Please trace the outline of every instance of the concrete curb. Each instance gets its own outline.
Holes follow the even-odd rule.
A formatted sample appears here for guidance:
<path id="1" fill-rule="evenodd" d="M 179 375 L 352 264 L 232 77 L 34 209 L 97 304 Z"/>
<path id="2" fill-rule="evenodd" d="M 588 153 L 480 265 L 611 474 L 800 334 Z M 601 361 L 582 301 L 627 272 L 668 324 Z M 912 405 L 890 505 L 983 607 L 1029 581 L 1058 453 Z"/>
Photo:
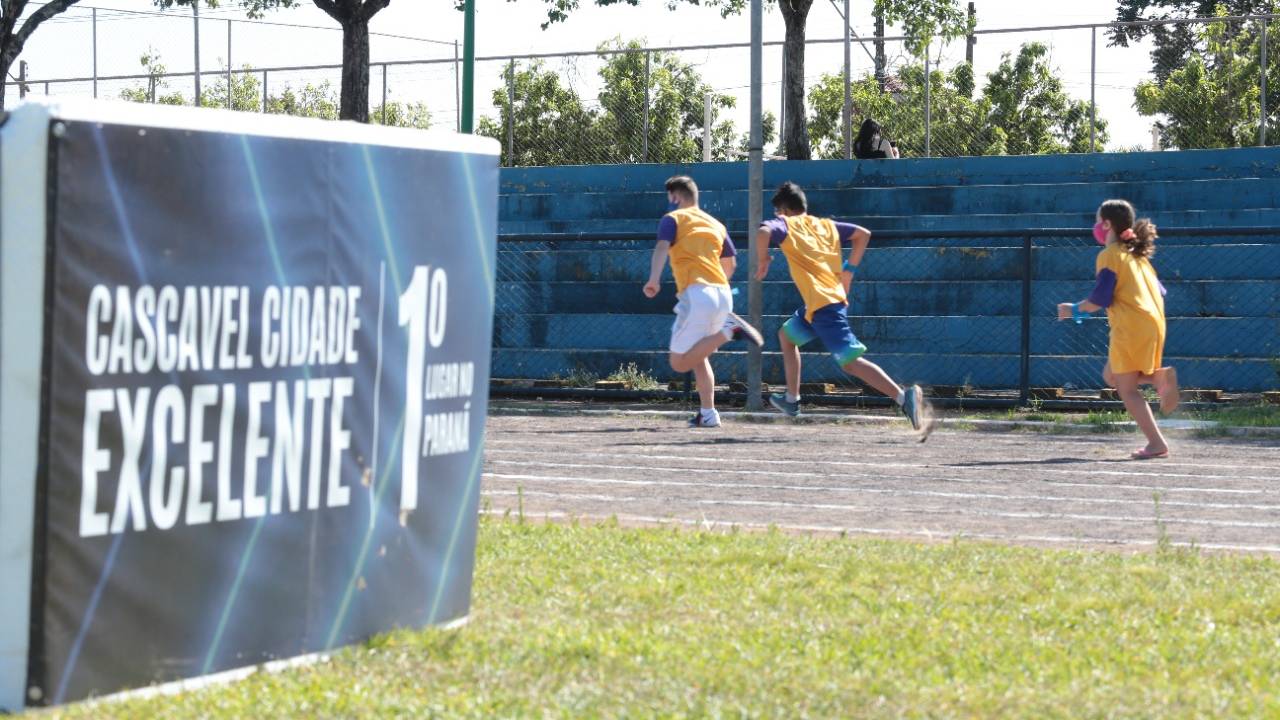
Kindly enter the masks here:
<path id="1" fill-rule="evenodd" d="M 1136 424 L 1130 421 L 1099 424 L 1067 423 L 1024 420 L 1003 420 L 957 417 L 945 417 L 938 420 L 940 429 L 998 432 L 1025 431 L 1069 435 L 1099 435 L 1136 432 Z M 790 418 L 777 413 L 738 411 L 721 411 L 722 419 L 738 422 L 758 424 L 785 424 L 841 425 L 847 424 L 904 425 L 907 420 L 893 416 L 820 412 L 805 413 L 797 418 Z M 567 416 L 644 417 L 659 419 L 683 419 L 691 414 L 685 410 L 630 410 L 618 408 L 597 409 L 562 407 L 549 403 L 539 407 L 512 407 L 491 404 L 489 414 L 496 416 Z M 1234 438 L 1260 438 L 1280 440 L 1280 427 L 1245 427 L 1223 426 L 1213 421 L 1159 420 L 1164 434 L 1176 437 L 1186 437 L 1208 432 Z"/>

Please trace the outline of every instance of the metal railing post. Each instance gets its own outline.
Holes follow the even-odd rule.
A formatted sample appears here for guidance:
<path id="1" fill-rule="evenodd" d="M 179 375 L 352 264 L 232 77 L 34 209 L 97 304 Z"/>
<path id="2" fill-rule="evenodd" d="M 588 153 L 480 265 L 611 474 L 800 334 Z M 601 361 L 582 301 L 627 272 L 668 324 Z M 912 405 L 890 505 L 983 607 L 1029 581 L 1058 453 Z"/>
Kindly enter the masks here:
<path id="1" fill-rule="evenodd" d="M 704 96 L 704 117 L 703 140 L 703 147 L 702 158 L 703 162 L 711 162 L 712 158 L 712 144 L 713 102 L 713 94 L 709 92 Z"/>
<path id="2" fill-rule="evenodd" d="M 1260 36 L 1261 44 L 1260 117 L 1259 146 L 1265 146 L 1267 133 L 1267 118 L 1268 112 L 1267 108 L 1268 80 L 1267 76 L 1268 56 L 1267 44 L 1269 20 L 1264 18 L 1261 22 L 1261 29 Z"/>
<path id="3" fill-rule="evenodd" d="M 97 7 L 92 8 L 92 17 L 91 21 L 92 29 L 92 64 L 93 86 L 93 98 L 98 99 L 98 63 L 97 40 Z"/>
<path id="4" fill-rule="evenodd" d="M 262 112 L 265 114 L 269 113 L 269 102 L 268 79 L 268 70 L 262 70 Z"/>
<path id="5" fill-rule="evenodd" d="M 1033 251 L 1033 237 L 1028 233 L 1023 239 L 1022 297 L 1020 346 L 1020 369 L 1019 390 L 1020 404 L 1025 405 L 1030 399 L 1032 297 Z"/>
<path id="6" fill-rule="evenodd" d="M 192 2 L 193 16 L 194 44 L 194 97 L 193 106 L 198 107 L 201 105 L 200 49 L 199 30 L 199 2 Z"/>
<path id="7" fill-rule="evenodd" d="M 763 219 L 762 90 L 763 0 L 751 0 L 750 7 L 751 18 L 750 85 L 749 115 L 750 119 L 749 142 L 747 224 L 748 246 L 748 303 L 750 322 L 754 327 L 760 327 L 763 313 L 763 283 L 755 277 L 758 246 L 757 233 L 751 231 L 754 224 Z M 762 380 L 763 358 L 761 348 L 751 344 L 748 348 L 747 363 L 747 388 L 746 409 L 753 412 L 762 409 Z"/>
<path id="8" fill-rule="evenodd" d="M 514 114 L 515 110 L 514 106 L 515 100 L 515 59 L 511 58 L 509 65 L 508 96 L 507 152 L 508 166 L 514 166 Z"/>
<path id="9" fill-rule="evenodd" d="M 381 124 L 387 125 L 388 84 L 388 69 L 385 63 L 381 66 L 382 74 L 382 91 L 381 114 Z"/>
<path id="10" fill-rule="evenodd" d="M 232 45 L 233 27 L 232 20 L 227 19 L 227 71 L 226 75 L 227 85 L 227 99 L 226 106 L 228 110 L 234 109 L 233 104 Z"/>
<path id="11" fill-rule="evenodd" d="M 454 40 L 454 64 L 455 86 L 455 112 L 456 128 L 458 132 L 461 132 L 461 104 L 460 81 L 460 59 L 458 42 Z"/>
<path id="12" fill-rule="evenodd" d="M 1091 62 L 1090 85 L 1090 152 L 1097 152 L 1096 137 L 1096 76 L 1097 54 L 1097 27 L 1091 28 Z"/>
<path id="13" fill-rule="evenodd" d="M 925 126 L 925 157 L 931 157 L 931 84 L 930 47 L 926 46 L 925 51 L 924 68 L 925 80 L 924 84 Z"/>
<path id="14" fill-rule="evenodd" d="M 842 132 L 844 152 L 844 159 L 852 160 L 852 136 L 851 125 L 852 121 L 851 74 L 851 31 L 850 4 L 849 0 L 844 0 L 844 19 L 843 26 L 844 32 L 843 55 L 843 95 L 842 118 Z"/>
<path id="15" fill-rule="evenodd" d="M 651 70 L 651 53 L 646 50 L 645 55 L 644 88 L 643 127 L 642 152 L 642 162 L 648 162 L 649 158 L 650 111 L 650 105 L 651 99 L 650 92 Z"/>

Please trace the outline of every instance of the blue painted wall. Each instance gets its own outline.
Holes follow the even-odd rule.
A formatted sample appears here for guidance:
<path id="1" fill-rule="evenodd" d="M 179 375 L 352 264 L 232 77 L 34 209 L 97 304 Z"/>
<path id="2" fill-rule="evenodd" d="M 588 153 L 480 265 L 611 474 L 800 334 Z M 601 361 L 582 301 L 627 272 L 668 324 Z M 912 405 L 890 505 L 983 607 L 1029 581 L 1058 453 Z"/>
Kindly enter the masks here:
<path id="1" fill-rule="evenodd" d="M 1055 302 L 1082 298 L 1090 288 L 1096 251 L 1087 229 L 1100 200 L 1125 196 L 1161 226 L 1205 228 L 1204 234 L 1164 238 L 1154 263 L 1169 291 L 1167 356 L 1178 365 L 1185 385 L 1251 391 L 1280 387 L 1271 359 L 1280 356 L 1280 233 L 1246 237 L 1214 236 L 1215 227 L 1280 227 L 1280 148 L 1260 149 L 1011 158 L 1000 157 L 932 160 L 775 162 L 766 164 L 766 187 L 790 178 L 806 186 L 814 213 L 858 221 L 873 230 L 939 231 L 1047 227 L 1080 228 L 1077 234 L 1040 240 L 1033 256 L 1032 384 L 1096 389 L 1106 346 L 1105 320 L 1078 326 L 1052 319 Z M 642 297 L 651 242 L 591 242 L 591 232 L 651 232 L 666 206 L 662 183 L 670 175 L 689 172 L 703 188 L 702 205 L 726 222 L 744 247 L 746 219 L 745 164 L 720 163 L 683 166 L 604 166 L 504 169 L 499 223 L 502 233 L 563 233 L 573 238 L 500 244 L 498 319 L 495 331 L 495 377 L 547 377 L 581 367 L 603 375 L 630 361 L 663 378 L 672 377 L 665 351 L 674 299 L 669 277 L 657 300 Z M 1009 238 L 877 240 L 873 242 L 853 292 L 851 316 L 872 357 L 896 377 L 928 383 L 1008 388 L 1018 383 L 1022 248 Z M 776 350 L 775 330 L 799 302 L 783 261 L 775 263 L 764 286 L 766 350 Z M 714 362 L 721 379 L 745 379 L 745 354 L 731 344 Z M 843 380 L 836 364 L 816 354 L 805 366 L 806 381 Z M 781 381 L 780 359 L 766 355 L 766 381 Z M 745 262 L 734 279 L 741 307 L 746 299 Z"/>

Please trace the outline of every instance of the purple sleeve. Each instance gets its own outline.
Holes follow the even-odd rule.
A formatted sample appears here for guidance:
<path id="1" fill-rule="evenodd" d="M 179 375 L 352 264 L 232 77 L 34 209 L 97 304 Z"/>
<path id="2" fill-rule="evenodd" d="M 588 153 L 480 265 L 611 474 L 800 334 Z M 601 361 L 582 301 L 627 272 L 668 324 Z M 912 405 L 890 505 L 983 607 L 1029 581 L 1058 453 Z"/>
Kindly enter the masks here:
<path id="1" fill-rule="evenodd" d="M 1087 299 L 1089 302 L 1107 309 L 1113 302 L 1117 278 L 1115 272 L 1106 267 L 1098 272 L 1095 287 Z"/>
<path id="2" fill-rule="evenodd" d="M 763 222 L 760 227 L 770 231 L 770 247 L 775 248 L 780 247 L 788 232 L 786 221 L 781 218 L 773 218 Z"/>
<path id="3" fill-rule="evenodd" d="M 737 252 L 736 248 L 729 235 L 726 232 L 720 256 L 721 258 L 730 257 L 736 257 Z"/>
<path id="4" fill-rule="evenodd" d="M 842 248 L 849 249 L 852 245 L 852 238 L 855 233 L 863 228 L 855 224 L 851 223 L 834 222 L 840 241 Z"/>
<path id="5" fill-rule="evenodd" d="M 657 233 L 657 242 L 665 241 L 674 244 L 676 240 L 677 226 L 676 219 L 667 214 L 660 221 Z"/>

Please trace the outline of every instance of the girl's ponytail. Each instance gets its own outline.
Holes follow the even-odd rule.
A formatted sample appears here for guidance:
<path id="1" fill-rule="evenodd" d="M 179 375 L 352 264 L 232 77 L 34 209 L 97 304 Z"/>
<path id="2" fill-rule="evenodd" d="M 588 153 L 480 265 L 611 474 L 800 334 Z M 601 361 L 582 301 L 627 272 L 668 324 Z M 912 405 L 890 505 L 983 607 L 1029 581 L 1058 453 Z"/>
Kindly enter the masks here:
<path id="1" fill-rule="evenodd" d="M 1134 238 L 1126 243 L 1130 252 L 1136 256 L 1150 258 L 1155 254 L 1155 241 L 1158 237 L 1156 225 L 1147 218 L 1137 220 L 1132 230 Z"/>

